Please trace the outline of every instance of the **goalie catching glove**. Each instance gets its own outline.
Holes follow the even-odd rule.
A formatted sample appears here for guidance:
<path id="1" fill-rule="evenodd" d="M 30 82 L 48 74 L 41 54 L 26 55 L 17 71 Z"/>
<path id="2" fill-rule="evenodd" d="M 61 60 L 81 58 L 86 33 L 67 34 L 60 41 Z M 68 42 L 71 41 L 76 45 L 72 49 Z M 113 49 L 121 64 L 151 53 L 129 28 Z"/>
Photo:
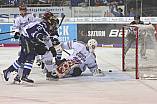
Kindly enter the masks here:
<path id="1" fill-rule="evenodd" d="M 102 69 L 94 69 L 92 74 L 94 75 L 92 76 L 105 76 L 105 75 L 103 71 L 100 70 Z"/>

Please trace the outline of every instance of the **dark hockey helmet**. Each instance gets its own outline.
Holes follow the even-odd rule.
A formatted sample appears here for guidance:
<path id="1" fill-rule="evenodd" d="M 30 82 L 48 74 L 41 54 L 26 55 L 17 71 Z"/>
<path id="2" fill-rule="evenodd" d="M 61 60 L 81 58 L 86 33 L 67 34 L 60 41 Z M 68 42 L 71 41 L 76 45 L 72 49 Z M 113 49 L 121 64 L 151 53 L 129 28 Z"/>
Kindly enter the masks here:
<path id="1" fill-rule="evenodd" d="M 56 16 L 52 16 L 46 21 L 51 25 L 53 25 L 55 22 L 55 25 L 59 24 L 59 22 L 58 18 L 54 17 Z"/>
<path id="2" fill-rule="evenodd" d="M 20 12 L 22 10 L 27 10 L 27 7 L 25 5 L 22 5 L 20 6 L 19 7 Z"/>
<path id="3" fill-rule="evenodd" d="M 135 15 L 134 18 L 134 20 L 140 20 L 140 16 L 139 15 Z"/>
<path id="4" fill-rule="evenodd" d="M 47 11 L 43 14 L 45 15 L 41 18 L 47 20 L 52 16 L 53 16 L 53 13 L 52 13 L 48 11 Z"/>

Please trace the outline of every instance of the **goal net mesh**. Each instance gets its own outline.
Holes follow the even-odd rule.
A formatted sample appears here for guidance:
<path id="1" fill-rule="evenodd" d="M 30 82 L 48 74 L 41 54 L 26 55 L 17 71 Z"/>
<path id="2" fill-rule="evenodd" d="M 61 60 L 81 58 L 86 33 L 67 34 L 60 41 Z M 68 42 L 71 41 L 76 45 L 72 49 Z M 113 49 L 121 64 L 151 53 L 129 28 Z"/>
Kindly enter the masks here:
<path id="1" fill-rule="evenodd" d="M 122 53 L 123 59 L 123 70 L 128 71 L 135 71 L 136 73 L 136 78 L 157 78 L 157 46 L 156 37 L 154 32 L 155 28 L 151 25 L 126 25 L 128 26 L 123 26 L 123 55 Z"/>

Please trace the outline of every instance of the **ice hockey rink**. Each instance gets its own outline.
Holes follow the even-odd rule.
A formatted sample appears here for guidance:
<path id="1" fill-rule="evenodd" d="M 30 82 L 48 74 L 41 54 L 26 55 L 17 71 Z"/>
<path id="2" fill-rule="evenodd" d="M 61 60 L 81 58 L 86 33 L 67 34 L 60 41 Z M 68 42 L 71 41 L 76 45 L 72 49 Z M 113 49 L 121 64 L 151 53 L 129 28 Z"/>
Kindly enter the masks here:
<path id="1" fill-rule="evenodd" d="M 0 104 L 156 104 L 157 96 L 157 85 L 156 80 L 140 80 L 142 79 L 136 80 L 135 77 L 134 72 L 122 72 L 121 63 L 121 48 L 97 48 L 96 51 L 97 61 L 99 68 L 103 70 L 106 76 L 102 77 L 93 77 L 88 70 L 82 73 L 82 75 L 78 77 L 69 77 L 61 79 L 58 81 L 50 81 L 46 80 L 45 76 L 46 75 L 42 73 L 40 68 L 34 63 L 32 71 L 29 77 L 35 81 L 33 86 L 25 84 L 18 85 L 16 84 L 12 84 L 14 76 L 12 73 L 8 82 L 3 81 L 1 77 L 0 82 Z M 0 71 L 9 67 L 17 58 L 17 53 L 20 47 L 0 47 Z M 63 53 L 63 57 L 69 56 L 65 53 Z M 110 69 L 113 72 L 109 72 Z M 72 51 L 69 52 L 72 53 Z"/>

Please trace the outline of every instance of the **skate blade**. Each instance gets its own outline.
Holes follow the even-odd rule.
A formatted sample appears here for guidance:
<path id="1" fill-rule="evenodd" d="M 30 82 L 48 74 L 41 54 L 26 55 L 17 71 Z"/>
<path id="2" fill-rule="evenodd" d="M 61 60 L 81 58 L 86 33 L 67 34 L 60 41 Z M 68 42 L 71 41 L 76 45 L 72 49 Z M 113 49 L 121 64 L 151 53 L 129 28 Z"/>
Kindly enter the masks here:
<path id="1" fill-rule="evenodd" d="M 56 78 L 46 78 L 46 80 L 53 81 L 59 81 L 59 78 L 54 79 Z"/>
<path id="2" fill-rule="evenodd" d="M 33 86 L 34 84 L 34 83 L 23 81 L 21 81 L 21 84 L 24 85 Z"/>
<path id="3" fill-rule="evenodd" d="M 5 82 L 3 71 L 0 73 L 0 74 L 2 82 Z"/>
<path id="4" fill-rule="evenodd" d="M 13 81 L 12 84 L 15 84 L 20 85 L 22 83 L 18 81 Z"/>

